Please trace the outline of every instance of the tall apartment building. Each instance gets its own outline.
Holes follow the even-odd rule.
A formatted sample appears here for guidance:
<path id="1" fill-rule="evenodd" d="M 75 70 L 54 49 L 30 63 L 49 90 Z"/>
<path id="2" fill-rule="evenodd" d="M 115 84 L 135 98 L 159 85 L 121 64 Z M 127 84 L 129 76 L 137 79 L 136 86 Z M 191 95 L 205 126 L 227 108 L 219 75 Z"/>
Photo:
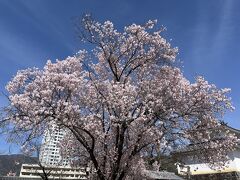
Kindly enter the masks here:
<path id="1" fill-rule="evenodd" d="M 63 138 L 66 135 L 67 131 L 63 129 L 61 129 L 56 125 L 52 124 L 52 126 L 48 129 L 46 130 L 44 135 L 40 152 L 40 156 L 39 159 L 42 165 L 47 166 L 70 166 L 70 161 L 61 157 L 60 153 L 60 149 L 58 145 L 58 144 Z"/>
<path id="2" fill-rule="evenodd" d="M 88 179 L 88 173 L 86 172 L 87 168 L 85 167 L 71 167 L 70 165 L 70 161 L 67 159 L 62 158 L 60 154 L 60 148 L 58 145 L 67 133 L 69 131 L 61 129 L 56 125 L 52 124 L 50 128 L 46 130 L 43 138 L 41 147 L 40 152 L 39 160 L 41 164 L 41 166 L 38 164 L 22 164 L 22 167 L 20 173 L 20 177 L 25 178 L 34 179 L 38 179 L 41 177 L 45 177 L 44 174 L 47 174 L 48 178 L 51 179 L 72 180 L 79 179 L 83 180 Z"/>

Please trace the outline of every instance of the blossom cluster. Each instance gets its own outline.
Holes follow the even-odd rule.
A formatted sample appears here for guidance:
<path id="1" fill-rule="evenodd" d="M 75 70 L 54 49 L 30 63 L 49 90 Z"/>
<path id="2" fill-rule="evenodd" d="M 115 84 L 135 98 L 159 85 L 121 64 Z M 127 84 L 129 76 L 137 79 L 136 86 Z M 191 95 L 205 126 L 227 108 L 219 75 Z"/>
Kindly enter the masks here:
<path id="1" fill-rule="evenodd" d="M 229 89 L 219 89 L 214 85 L 209 83 L 202 77 L 197 77 L 193 84 L 185 78 L 181 71 L 174 63 L 178 48 L 173 48 L 161 35 L 162 29 L 153 31 L 157 21 L 149 21 L 144 25 L 133 24 L 124 28 L 124 32 L 118 32 L 110 21 L 101 24 L 86 16 L 83 21 L 85 31 L 82 35 L 83 40 L 90 42 L 96 46 L 92 52 L 81 51 L 75 56 L 54 62 L 48 61 L 42 70 L 35 68 L 19 71 L 6 87 L 9 93 L 10 104 L 8 116 L 17 129 L 34 132 L 30 136 L 41 136 L 44 128 L 53 123 L 62 128 L 68 129 L 69 133 L 60 146 L 62 147 L 62 155 L 81 161 L 90 159 L 100 179 L 120 179 L 132 175 L 138 167 L 145 167 L 143 162 L 145 158 L 164 154 L 168 155 L 175 150 L 193 144 L 201 144 L 207 157 L 213 162 L 220 159 L 224 159 L 224 155 L 236 145 L 237 139 L 233 136 L 224 135 L 221 139 L 216 140 L 214 133 L 220 127 L 219 120 L 227 110 L 233 109 L 231 102 L 227 95 Z M 218 153 L 207 153 L 217 150 Z"/>

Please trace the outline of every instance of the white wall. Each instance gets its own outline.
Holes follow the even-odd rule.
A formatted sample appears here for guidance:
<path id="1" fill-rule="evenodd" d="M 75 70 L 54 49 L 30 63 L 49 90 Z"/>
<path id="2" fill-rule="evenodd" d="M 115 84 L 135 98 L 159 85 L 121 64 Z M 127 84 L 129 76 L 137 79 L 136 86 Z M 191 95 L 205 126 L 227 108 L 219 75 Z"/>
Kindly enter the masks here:
<path id="1" fill-rule="evenodd" d="M 190 172 L 192 175 L 203 174 L 221 173 L 227 172 L 231 172 L 238 171 L 240 172 L 240 150 L 236 150 L 236 151 L 229 153 L 229 157 L 231 160 L 224 167 L 219 170 L 215 170 L 210 168 L 207 163 L 198 163 L 188 162 L 186 161 L 185 167 L 181 168 L 182 167 L 178 166 L 178 173 L 181 174 L 186 174 L 188 170 L 187 169 L 186 167 L 189 166 L 190 168 Z M 188 160 L 189 162 L 189 159 Z"/>

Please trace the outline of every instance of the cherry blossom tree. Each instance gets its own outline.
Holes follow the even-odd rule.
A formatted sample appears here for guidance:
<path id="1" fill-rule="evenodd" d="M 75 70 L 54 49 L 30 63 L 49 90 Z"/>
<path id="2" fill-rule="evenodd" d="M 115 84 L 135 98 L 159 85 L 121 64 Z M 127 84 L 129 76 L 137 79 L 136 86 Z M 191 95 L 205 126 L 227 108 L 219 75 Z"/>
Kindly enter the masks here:
<path id="1" fill-rule="evenodd" d="M 82 50 L 74 56 L 54 62 L 48 61 L 43 69 L 31 68 L 17 72 L 16 76 L 7 84 L 6 88 L 9 93 L 10 104 L 6 109 L 7 117 L 16 131 L 23 131 L 25 143 L 36 137 L 41 136 L 46 128 L 52 124 L 56 124 L 61 128 L 66 128 L 69 132 L 60 146 L 62 147 L 62 155 L 70 157 L 77 161 L 89 160 L 92 165 L 99 179 L 104 180 L 109 179 L 113 180 L 130 179 L 138 176 L 142 169 L 150 168 L 145 161 L 148 157 L 152 158 L 162 155 L 167 155 L 176 150 L 195 144 L 201 145 L 202 150 L 198 157 L 207 159 L 213 163 L 223 161 L 226 157 L 226 153 L 235 147 L 237 140 L 235 136 L 230 134 L 226 135 L 222 133 L 222 129 L 219 120 L 227 110 L 233 109 L 230 100 L 227 95 L 230 89 L 219 89 L 214 85 L 209 83 L 202 77 L 197 77 L 195 82 L 191 82 L 185 78 L 175 59 L 178 52 L 177 48 L 173 48 L 168 41 L 161 36 L 164 28 L 156 29 L 156 21 L 149 21 L 143 25 L 134 24 L 127 26 L 120 33 L 109 20 L 100 24 L 87 15 L 82 19 L 79 36 L 83 42 L 92 44 L 87 47 L 90 51 Z M 153 163 L 155 167 L 161 166 L 161 162 Z"/>

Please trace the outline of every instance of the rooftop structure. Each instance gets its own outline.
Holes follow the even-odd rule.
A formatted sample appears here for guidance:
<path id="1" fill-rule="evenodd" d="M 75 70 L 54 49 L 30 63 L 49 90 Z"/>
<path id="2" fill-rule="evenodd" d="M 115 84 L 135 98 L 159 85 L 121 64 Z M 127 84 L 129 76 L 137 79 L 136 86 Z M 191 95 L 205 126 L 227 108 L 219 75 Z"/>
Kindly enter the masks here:
<path id="1" fill-rule="evenodd" d="M 164 171 L 155 171 L 145 170 L 143 173 L 143 178 L 146 179 L 151 180 L 149 179 L 154 180 L 152 179 L 156 180 L 158 179 L 165 180 L 182 180 L 184 179 L 178 176 L 174 174 L 176 173 Z"/>
<path id="2" fill-rule="evenodd" d="M 228 161 L 227 165 L 220 169 L 216 169 L 210 168 L 208 162 L 199 162 L 190 158 L 192 153 L 194 153 L 194 152 L 191 148 L 183 150 L 180 152 L 176 152 L 179 154 L 183 156 L 184 157 L 183 161 L 185 165 L 178 165 L 177 170 L 178 168 L 178 174 L 182 175 L 191 176 L 191 179 L 202 179 L 200 180 L 209 179 L 240 179 L 240 143 L 237 148 L 233 151 L 228 153 L 229 163 Z M 240 130 L 224 125 L 225 127 L 226 132 L 230 132 L 235 134 L 239 139 L 240 137 Z"/>
<path id="3" fill-rule="evenodd" d="M 63 166 L 59 166 L 57 167 L 48 167 L 44 168 L 44 170 L 47 175 L 49 179 L 59 179 L 64 180 L 75 179 L 79 179 L 84 180 L 82 179 L 87 179 L 87 174 L 85 168 L 75 168 Z M 21 178 L 27 178 L 36 179 L 41 177 L 42 175 L 43 177 L 43 168 L 36 164 L 22 164 L 20 175 Z"/>

